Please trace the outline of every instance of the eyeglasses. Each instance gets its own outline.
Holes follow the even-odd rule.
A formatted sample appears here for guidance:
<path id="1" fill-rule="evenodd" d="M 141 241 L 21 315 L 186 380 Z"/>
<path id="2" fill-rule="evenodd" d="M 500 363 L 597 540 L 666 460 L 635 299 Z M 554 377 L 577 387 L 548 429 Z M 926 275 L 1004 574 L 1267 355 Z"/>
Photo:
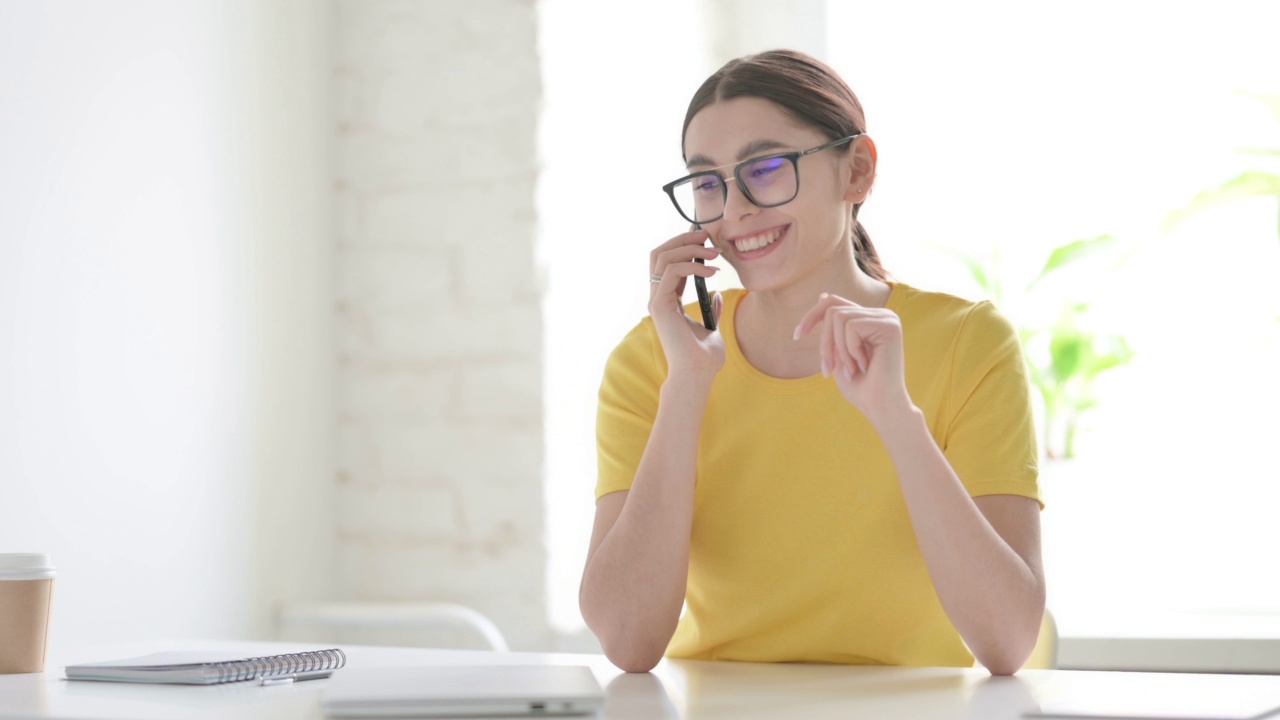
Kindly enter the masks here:
<path id="1" fill-rule="evenodd" d="M 794 200 L 799 191 L 798 164 L 799 158 L 847 143 L 858 137 L 861 133 L 850 135 L 807 150 L 775 154 L 747 160 L 733 167 L 733 178 L 745 197 L 756 206 L 766 208 L 781 206 Z M 680 215 L 691 223 L 702 224 L 715 221 L 723 217 L 728 194 L 726 178 L 719 171 L 723 167 L 696 172 L 667 184 L 662 189 L 668 194 Z"/>

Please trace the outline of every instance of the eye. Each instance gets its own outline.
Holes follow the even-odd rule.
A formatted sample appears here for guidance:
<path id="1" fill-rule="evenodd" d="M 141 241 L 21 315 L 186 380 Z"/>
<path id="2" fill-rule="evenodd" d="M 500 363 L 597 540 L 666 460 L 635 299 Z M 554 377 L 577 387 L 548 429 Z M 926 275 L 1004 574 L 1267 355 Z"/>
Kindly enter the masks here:
<path id="1" fill-rule="evenodd" d="M 696 178 L 691 181 L 694 191 L 698 193 L 710 193 L 719 190 L 721 183 L 719 178 L 714 175 L 705 175 Z"/>
<path id="2" fill-rule="evenodd" d="M 785 162 L 785 158 L 768 158 L 753 163 L 747 167 L 747 172 L 749 177 L 753 179 L 765 179 L 780 170 Z"/>

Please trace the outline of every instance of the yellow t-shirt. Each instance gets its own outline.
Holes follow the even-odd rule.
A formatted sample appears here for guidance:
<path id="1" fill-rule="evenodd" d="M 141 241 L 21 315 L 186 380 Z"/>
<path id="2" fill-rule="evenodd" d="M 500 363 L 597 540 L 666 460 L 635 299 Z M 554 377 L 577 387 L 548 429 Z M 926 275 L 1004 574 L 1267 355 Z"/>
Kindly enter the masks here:
<path id="1" fill-rule="evenodd" d="M 767 376 L 750 365 L 740 351 L 734 331 L 734 313 L 746 290 L 725 291 L 721 325 L 728 356 L 711 389 L 699 443 L 686 606 L 666 653 L 670 657 L 779 662 L 794 661 L 906 665 L 971 666 L 973 658 L 942 609 L 928 575 L 890 459 L 868 420 L 842 397 L 833 380 L 817 375 L 793 380 Z M 1012 494 L 1040 500 L 1037 479 L 1037 448 L 1025 366 L 1016 332 L 988 301 L 976 303 L 895 283 L 886 305 L 902 319 L 907 392 L 926 417 L 930 433 L 971 495 Z M 599 474 L 595 497 L 629 488 L 649 437 L 667 364 L 651 319 L 646 317 L 610 354 L 600 389 L 597 428 Z"/>

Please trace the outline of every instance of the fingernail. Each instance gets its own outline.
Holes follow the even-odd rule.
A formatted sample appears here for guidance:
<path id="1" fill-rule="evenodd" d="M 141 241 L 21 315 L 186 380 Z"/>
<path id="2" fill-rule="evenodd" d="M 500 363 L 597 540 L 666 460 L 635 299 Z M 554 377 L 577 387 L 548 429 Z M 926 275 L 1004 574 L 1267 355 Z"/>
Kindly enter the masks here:
<path id="1" fill-rule="evenodd" d="M 858 361 L 859 372 L 865 374 L 866 370 L 865 364 L 862 361 Z"/>
<path id="2" fill-rule="evenodd" d="M 801 326 L 797 325 L 794 330 L 793 335 L 793 340 L 799 340 L 801 333 Z"/>
<path id="3" fill-rule="evenodd" d="M 828 297 L 828 293 L 824 292 L 820 294 L 819 299 L 825 299 Z"/>
<path id="4" fill-rule="evenodd" d="M 830 367 L 828 361 L 824 360 L 822 362 L 821 368 L 824 379 L 828 377 L 830 372 Z"/>
<path id="5" fill-rule="evenodd" d="M 845 365 L 844 368 L 844 374 L 847 380 L 851 381 L 853 377 L 852 368 L 853 367 Z"/>

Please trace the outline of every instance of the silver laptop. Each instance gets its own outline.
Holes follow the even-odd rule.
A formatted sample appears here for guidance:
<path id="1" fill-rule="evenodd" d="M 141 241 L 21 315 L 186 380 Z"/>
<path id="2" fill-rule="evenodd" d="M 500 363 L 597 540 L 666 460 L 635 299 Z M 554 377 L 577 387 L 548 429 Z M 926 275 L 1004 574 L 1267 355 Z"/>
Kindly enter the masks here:
<path id="1" fill-rule="evenodd" d="M 604 692 L 591 670 L 584 666 L 547 665 L 481 666 L 431 666 L 384 668 L 348 668 L 335 672 L 323 694 L 322 705 L 325 716 L 332 718 L 445 717 L 490 716 L 527 717 L 594 714 L 604 706 Z"/>

